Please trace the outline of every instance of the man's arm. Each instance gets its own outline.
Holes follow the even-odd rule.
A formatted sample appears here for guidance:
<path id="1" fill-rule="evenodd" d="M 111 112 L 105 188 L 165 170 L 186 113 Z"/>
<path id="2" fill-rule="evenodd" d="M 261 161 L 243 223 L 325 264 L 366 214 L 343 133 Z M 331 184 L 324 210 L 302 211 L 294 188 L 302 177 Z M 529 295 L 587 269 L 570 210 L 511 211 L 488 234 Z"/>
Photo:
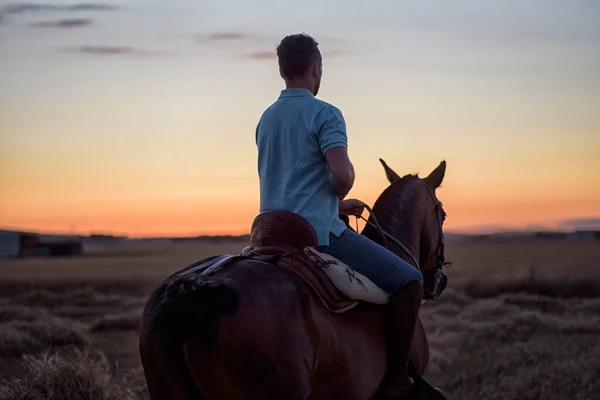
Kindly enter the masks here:
<path id="1" fill-rule="evenodd" d="M 329 105 L 321 111 L 317 117 L 317 126 L 316 130 L 321 150 L 327 161 L 331 172 L 336 193 L 338 194 L 340 200 L 344 199 L 352 187 L 355 179 L 354 168 L 349 159 L 347 150 L 348 144 L 345 120 L 340 110 L 333 106 Z"/>
<path id="2" fill-rule="evenodd" d="M 340 200 L 344 199 L 351 189 L 354 183 L 355 177 L 354 168 L 348 156 L 347 148 L 340 146 L 332 148 L 325 153 L 325 155 L 331 171 L 335 189 L 338 195 Z"/>

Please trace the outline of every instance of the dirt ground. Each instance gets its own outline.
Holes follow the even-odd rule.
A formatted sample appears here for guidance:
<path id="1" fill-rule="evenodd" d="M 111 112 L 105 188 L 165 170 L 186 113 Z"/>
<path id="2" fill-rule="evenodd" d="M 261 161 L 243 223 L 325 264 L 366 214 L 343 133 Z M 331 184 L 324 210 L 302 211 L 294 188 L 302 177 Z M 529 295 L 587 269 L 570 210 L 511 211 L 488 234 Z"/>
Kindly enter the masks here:
<path id="1" fill-rule="evenodd" d="M 441 298 L 423 307 L 421 313 L 432 346 L 432 358 L 425 378 L 458 400 L 493 399 L 599 399 L 600 389 L 600 241 L 522 239 L 452 240 L 447 243 L 447 257 L 454 263 L 447 273 L 450 285 Z M 0 399 L 147 399 L 137 347 L 137 330 L 143 305 L 149 293 L 166 275 L 208 255 L 239 252 L 245 243 L 232 241 L 213 245 L 194 243 L 108 247 L 95 250 L 81 257 L 0 261 Z"/>

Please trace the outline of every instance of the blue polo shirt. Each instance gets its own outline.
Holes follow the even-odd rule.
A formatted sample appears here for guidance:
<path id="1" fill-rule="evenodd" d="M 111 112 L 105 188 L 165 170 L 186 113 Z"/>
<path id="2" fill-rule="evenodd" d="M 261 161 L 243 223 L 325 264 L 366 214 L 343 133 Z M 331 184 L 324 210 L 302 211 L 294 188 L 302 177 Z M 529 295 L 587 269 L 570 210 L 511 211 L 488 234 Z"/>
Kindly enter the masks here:
<path id="1" fill-rule="evenodd" d="M 331 173 L 324 154 L 332 148 L 340 146 L 348 147 L 345 121 L 340 110 L 332 105 L 318 99 L 308 90 L 295 88 L 282 90 L 280 96 L 262 115 L 256 129 L 256 142 L 258 150 L 258 168 L 260 184 L 260 211 L 285 210 L 296 213 L 308 220 L 317 234 L 319 245 L 329 245 L 329 233 L 339 236 L 347 228 L 340 218 L 338 206 L 339 198 L 335 190 Z"/>

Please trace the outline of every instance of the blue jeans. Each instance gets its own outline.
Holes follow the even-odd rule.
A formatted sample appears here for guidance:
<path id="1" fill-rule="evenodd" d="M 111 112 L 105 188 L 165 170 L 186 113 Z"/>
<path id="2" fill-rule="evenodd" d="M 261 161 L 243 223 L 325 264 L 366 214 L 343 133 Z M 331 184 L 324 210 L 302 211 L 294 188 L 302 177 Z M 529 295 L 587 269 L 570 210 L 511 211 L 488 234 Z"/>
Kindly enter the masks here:
<path id="1" fill-rule="evenodd" d="M 347 228 L 338 238 L 330 233 L 330 244 L 326 246 L 319 246 L 318 250 L 333 256 L 368 278 L 385 291 L 394 292 L 410 281 L 415 280 L 423 282 L 423 276 L 420 271 L 384 247 L 365 237 Z"/>

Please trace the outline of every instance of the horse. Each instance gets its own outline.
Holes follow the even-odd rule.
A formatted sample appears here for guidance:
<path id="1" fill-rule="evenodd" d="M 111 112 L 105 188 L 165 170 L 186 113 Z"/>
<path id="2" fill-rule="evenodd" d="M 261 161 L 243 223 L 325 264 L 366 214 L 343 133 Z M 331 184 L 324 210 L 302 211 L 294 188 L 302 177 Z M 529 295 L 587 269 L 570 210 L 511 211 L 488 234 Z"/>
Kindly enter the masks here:
<path id="1" fill-rule="evenodd" d="M 374 398 L 386 372 L 386 343 L 384 329 L 384 305 L 342 297 L 352 307 L 336 310 L 328 308 L 316 289 L 291 272 L 298 268 L 282 268 L 284 256 L 303 257 L 289 245 L 286 254 L 250 253 L 226 257 L 213 255 L 170 275 L 150 295 L 144 308 L 139 337 L 139 350 L 150 400 L 221 400 L 281 399 L 298 400 L 322 400 L 334 398 L 349 400 L 365 400 Z M 387 247 L 424 273 L 424 300 L 437 298 L 446 288 L 443 224 L 446 214 L 435 192 L 444 179 L 447 162 L 443 161 L 425 178 L 410 174 L 400 177 L 381 159 L 389 184 L 375 202 L 361 234 Z M 429 347 L 424 328 L 419 319 L 411 346 L 411 364 L 419 375 L 425 373 L 429 360 Z M 289 237 L 292 223 L 284 222 L 278 234 Z M 252 235 L 260 233 L 260 224 L 253 224 Z"/>

